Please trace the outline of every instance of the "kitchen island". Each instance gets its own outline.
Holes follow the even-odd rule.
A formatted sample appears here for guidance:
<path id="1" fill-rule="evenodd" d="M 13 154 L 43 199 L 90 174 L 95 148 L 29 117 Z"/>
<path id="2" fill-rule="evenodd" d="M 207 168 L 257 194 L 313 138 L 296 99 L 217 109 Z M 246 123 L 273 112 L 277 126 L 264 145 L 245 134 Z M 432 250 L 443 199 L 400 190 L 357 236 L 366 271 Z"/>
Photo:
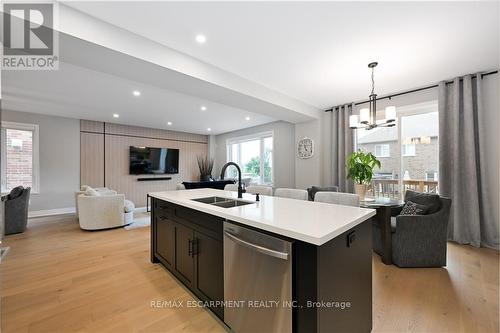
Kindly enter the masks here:
<path id="1" fill-rule="evenodd" d="M 369 332 L 372 326 L 371 218 L 375 215 L 375 210 L 345 206 L 265 196 L 260 196 L 258 203 L 254 195 L 244 194 L 242 199 L 237 199 L 237 192 L 206 189 L 148 193 L 152 199 L 151 250 L 151 261 L 163 265 L 201 300 L 200 304 L 210 309 L 235 332 Z"/>

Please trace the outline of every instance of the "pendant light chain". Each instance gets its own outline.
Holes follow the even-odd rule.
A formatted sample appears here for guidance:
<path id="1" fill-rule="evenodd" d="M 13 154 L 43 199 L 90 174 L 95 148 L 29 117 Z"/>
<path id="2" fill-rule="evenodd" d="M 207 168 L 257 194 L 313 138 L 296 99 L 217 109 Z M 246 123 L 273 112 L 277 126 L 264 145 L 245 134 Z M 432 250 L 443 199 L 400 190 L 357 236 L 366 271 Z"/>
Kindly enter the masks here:
<path id="1" fill-rule="evenodd" d="M 363 108 L 359 110 L 359 115 L 353 114 L 349 116 L 349 128 L 354 129 L 361 129 L 370 130 L 379 127 L 392 127 L 396 126 L 396 110 L 395 106 L 389 106 L 385 108 L 385 120 L 377 120 L 377 110 L 376 108 L 377 96 L 375 93 L 375 85 L 374 70 L 378 63 L 376 62 L 372 62 L 367 65 L 371 70 L 371 80 L 372 84 L 371 93 L 369 97 L 369 108 Z"/>

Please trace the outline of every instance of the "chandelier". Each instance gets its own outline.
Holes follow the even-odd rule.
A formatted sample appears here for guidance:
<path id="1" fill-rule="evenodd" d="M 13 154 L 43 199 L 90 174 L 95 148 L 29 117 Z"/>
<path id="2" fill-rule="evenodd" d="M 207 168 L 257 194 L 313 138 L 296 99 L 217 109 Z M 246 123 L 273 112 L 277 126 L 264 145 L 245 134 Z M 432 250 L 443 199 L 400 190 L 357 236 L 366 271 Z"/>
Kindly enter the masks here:
<path id="1" fill-rule="evenodd" d="M 375 83 L 374 80 L 374 69 L 378 64 L 377 62 L 373 62 L 368 65 L 372 72 L 371 74 L 372 86 L 371 94 L 369 96 L 369 108 L 362 108 L 359 115 L 351 115 L 349 118 L 349 127 L 352 129 L 363 129 L 370 130 L 377 127 L 391 127 L 395 126 L 396 114 L 396 110 L 395 106 L 389 106 L 385 108 L 385 119 L 377 121 L 376 114 L 377 113 L 376 106 L 377 95 L 374 92 Z"/>

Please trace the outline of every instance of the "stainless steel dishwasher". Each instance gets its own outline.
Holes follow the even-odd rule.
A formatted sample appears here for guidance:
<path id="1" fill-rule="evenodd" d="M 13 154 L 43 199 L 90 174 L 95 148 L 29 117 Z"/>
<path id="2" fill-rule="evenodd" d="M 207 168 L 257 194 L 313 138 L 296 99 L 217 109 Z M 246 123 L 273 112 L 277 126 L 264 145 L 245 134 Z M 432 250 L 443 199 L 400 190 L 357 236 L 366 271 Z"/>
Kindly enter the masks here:
<path id="1" fill-rule="evenodd" d="M 292 332 L 292 243 L 287 241 L 229 223 L 225 221 L 224 226 L 224 297 L 227 302 L 224 308 L 224 321 L 235 333 Z"/>

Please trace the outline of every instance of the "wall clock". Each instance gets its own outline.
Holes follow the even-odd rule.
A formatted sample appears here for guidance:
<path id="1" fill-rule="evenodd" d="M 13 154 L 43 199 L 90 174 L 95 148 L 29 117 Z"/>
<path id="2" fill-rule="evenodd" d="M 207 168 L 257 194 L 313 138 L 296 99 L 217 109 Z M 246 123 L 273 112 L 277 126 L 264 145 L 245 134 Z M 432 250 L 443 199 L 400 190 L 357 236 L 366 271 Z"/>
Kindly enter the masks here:
<path id="1" fill-rule="evenodd" d="M 307 137 L 304 137 L 298 141 L 297 152 L 298 157 L 302 159 L 306 159 L 312 157 L 314 153 L 314 142 L 311 138 Z"/>

